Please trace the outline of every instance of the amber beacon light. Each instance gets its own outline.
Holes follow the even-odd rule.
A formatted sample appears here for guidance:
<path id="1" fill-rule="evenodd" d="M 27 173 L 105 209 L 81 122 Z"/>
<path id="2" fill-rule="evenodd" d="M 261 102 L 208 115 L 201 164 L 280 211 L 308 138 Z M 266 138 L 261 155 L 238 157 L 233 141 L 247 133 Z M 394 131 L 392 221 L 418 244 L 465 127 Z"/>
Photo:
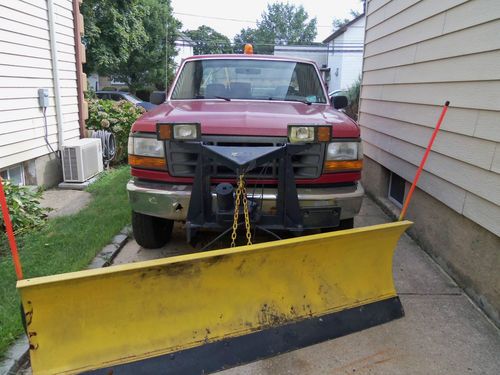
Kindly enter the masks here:
<path id="1" fill-rule="evenodd" d="M 245 43 L 244 50 L 244 54 L 251 54 L 255 53 L 253 51 L 253 45 L 248 43 L 246 45 Z"/>

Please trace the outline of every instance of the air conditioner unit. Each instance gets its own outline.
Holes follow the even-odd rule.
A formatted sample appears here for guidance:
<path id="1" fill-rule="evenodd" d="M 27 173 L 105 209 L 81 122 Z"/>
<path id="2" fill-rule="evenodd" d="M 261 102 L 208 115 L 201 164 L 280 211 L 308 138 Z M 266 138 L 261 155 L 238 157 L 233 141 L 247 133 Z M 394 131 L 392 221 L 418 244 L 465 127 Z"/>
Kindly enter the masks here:
<path id="1" fill-rule="evenodd" d="M 96 138 L 85 138 L 66 142 L 62 148 L 62 156 L 63 176 L 64 182 L 83 182 L 103 171 L 103 161 L 101 140 Z"/>

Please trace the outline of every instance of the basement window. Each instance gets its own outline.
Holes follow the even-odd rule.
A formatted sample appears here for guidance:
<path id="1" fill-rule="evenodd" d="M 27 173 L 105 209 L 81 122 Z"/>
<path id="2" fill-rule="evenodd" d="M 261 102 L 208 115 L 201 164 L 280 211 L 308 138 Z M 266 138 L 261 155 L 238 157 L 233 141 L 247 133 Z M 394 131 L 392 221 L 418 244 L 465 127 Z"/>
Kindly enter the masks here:
<path id="1" fill-rule="evenodd" d="M 390 176 L 389 189 L 389 199 L 399 207 L 401 208 L 404 202 L 405 192 L 405 186 L 406 184 L 404 179 L 395 173 L 391 172 Z"/>
<path id="2" fill-rule="evenodd" d="M 0 172 L 2 179 L 10 180 L 13 184 L 19 185 L 23 185 L 25 184 L 24 175 L 24 170 L 22 164 L 19 164 L 8 168 L 1 171 Z"/>

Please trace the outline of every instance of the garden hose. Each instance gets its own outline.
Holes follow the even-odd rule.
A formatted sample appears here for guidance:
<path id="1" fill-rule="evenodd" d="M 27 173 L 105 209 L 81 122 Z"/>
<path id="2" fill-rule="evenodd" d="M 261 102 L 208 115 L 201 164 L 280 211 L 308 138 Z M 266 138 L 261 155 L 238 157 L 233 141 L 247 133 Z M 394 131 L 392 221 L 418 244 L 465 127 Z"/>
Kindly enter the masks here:
<path id="1" fill-rule="evenodd" d="M 104 130 L 97 130 L 92 132 L 91 137 L 94 138 L 100 138 L 102 146 L 103 158 L 106 167 L 109 167 L 109 164 L 116 154 L 116 143 L 114 134 L 108 131 Z"/>

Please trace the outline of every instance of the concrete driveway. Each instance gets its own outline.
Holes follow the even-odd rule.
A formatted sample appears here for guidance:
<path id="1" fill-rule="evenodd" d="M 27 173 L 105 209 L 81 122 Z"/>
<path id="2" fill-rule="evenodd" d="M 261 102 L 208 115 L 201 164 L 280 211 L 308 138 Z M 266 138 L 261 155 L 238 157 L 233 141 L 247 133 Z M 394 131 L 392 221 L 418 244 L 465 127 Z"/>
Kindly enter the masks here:
<path id="1" fill-rule="evenodd" d="M 468 298 L 462 291 L 420 248 L 409 236 L 403 235 L 396 252 L 394 270 L 397 288 L 406 313 L 405 318 L 357 333 L 271 358 L 220 372 L 225 375 L 261 374 L 265 375 L 298 374 L 467 374 L 500 374 L 500 332 Z M 181 254 L 194 249 L 185 244 L 181 226 L 176 226 L 172 241 L 164 248 L 152 250 L 141 249 L 134 241 L 129 242 L 115 260 L 114 264 L 133 262 Z M 355 226 L 365 226 L 389 221 L 388 217 L 369 198 L 365 198 L 361 213 L 356 219 Z"/>

